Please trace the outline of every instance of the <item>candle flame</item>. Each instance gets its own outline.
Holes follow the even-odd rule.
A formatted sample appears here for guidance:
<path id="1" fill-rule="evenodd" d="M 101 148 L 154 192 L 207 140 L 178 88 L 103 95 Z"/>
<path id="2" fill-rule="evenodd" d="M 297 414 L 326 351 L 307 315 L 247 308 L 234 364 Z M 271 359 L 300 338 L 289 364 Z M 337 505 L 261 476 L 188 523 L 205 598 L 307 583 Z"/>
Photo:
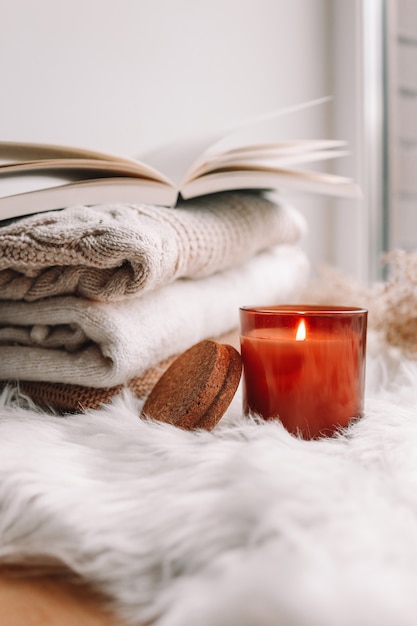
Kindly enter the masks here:
<path id="1" fill-rule="evenodd" d="M 296 335 L 296 339 L 297 341 L 301 341 L 306 339 L 306 327 L 304 319 L 302 319 L 299 324 L 297 330 Z"/>

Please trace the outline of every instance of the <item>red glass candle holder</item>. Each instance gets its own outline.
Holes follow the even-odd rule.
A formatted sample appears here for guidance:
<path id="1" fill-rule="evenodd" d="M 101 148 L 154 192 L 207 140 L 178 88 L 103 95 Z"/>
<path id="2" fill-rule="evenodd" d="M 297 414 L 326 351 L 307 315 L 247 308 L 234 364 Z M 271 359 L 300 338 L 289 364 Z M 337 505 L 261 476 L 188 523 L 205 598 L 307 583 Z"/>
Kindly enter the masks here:
<path id="1" fill-rule="evenodd" d="M 292 433 L 307 439 L 333 435 L 338 428 L 347 426 L 351 419 L 362 417 L 364 404 L 365 362 L 367 322 L 367 310 L 359 308 L 326 306 L 294 305 L 264 307 L 241 307 L 240 312 L 241 338 L 241 350 L 243 365 L 243 409 L 246 414 L 256 414 L 266 419 L 277 418 Z"/>

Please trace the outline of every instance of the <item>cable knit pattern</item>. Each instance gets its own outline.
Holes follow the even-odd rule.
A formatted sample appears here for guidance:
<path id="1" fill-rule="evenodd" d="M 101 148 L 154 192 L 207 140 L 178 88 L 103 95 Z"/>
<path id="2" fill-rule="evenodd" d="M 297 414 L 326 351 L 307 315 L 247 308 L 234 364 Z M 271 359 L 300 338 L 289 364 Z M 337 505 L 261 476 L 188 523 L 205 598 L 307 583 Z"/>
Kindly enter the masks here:
<path id="1" fill-rule="evenodd" d="M 230 192 L 185 202 L 174 209 L 145 205 L 101 205 L 93 207 L 75 207 L 40 214 L 22 219 L 0 229 L 0 299 L 35 301 L 48 297 L 73 294 L 100 301 L 119 301 L 166 285 L 178 278 L 202 278 L 219 271 L 237 266 L 259 252 L 277 244 L 297 243 L 307 230 L 304 219 L 297 211 L 288 206 L 277 204 L 259 195 L 248 192 Z"/>
<path id="2" fill-rule="evenodd" d="M 68 383 L 96 387 L 107 387 L 120 384 L 140 375 L 164 359 L 182 352 L 200 340 L 221 335 L 239 326 L 239 306 L 256 302 L 270 304 L 294 298 L 305 285 L 310 265 L 304 252 L 295 246 L 282 245 L 260 253 L 237 268 L 226 270 L 198 280 L 177 280 L 165 287 L 123 302 L 98 302 L 71 296 L 42 300 L 38 302 L 3 302 L 0 307 L 0 380 L 20 380 Z"/>

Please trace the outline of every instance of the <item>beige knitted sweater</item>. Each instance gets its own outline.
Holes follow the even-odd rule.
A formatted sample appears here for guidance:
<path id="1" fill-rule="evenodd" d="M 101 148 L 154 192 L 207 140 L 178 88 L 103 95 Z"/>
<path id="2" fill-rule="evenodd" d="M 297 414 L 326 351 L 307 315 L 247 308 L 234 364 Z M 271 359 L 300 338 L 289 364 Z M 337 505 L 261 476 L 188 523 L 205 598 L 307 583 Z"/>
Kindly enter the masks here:
<path id="1" fill-rule="evenodd" d="M 237 266 L 260 251 L 275 245 L 294 243 L 300 240 L 306 229 L 304 220 L 298 212 L 287 206 L 274 203 L 263 197 L 249 192 L 230 192 L 186 202 L 174 209 L 145 205 L 132 206 L 122 205 L 113 206 L 77 207 L 35 215 L 0 228 L 0 299 L 35 301 L 46 297 L 72 294 L 102 301 L 118 301 L 159 288 L 179 278 L 201 278 L 226 269 Z"/>

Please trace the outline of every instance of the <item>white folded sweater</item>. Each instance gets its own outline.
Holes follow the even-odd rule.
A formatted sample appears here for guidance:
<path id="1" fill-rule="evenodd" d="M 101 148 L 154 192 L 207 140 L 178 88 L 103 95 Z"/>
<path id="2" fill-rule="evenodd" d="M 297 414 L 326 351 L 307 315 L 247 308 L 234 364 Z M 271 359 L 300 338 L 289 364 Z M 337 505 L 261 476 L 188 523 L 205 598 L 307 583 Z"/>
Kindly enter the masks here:
<path id="1" fill-rule="evenodd" d="M 258 254 L 243 265 L 196 280 L 179 279 L 163 288 L 152 291 L 142 296 L 120 302 L 97 302 L 73 296 L 58 297 L 31 302 L 4 301 L 0 306 L 0 380 L 13 379 L 68 383 L 94 387 L 105 387 L 120 384 L 140 375 L 164 359 L 181 352 L 202 339 L 220 335 L 239 326 L 239 307 L 243 305 L 280 303 L 293 299 L 305 284 L 309 270 L 309 264 L 304 252 L 299 247 L 282 245 Z"/>

